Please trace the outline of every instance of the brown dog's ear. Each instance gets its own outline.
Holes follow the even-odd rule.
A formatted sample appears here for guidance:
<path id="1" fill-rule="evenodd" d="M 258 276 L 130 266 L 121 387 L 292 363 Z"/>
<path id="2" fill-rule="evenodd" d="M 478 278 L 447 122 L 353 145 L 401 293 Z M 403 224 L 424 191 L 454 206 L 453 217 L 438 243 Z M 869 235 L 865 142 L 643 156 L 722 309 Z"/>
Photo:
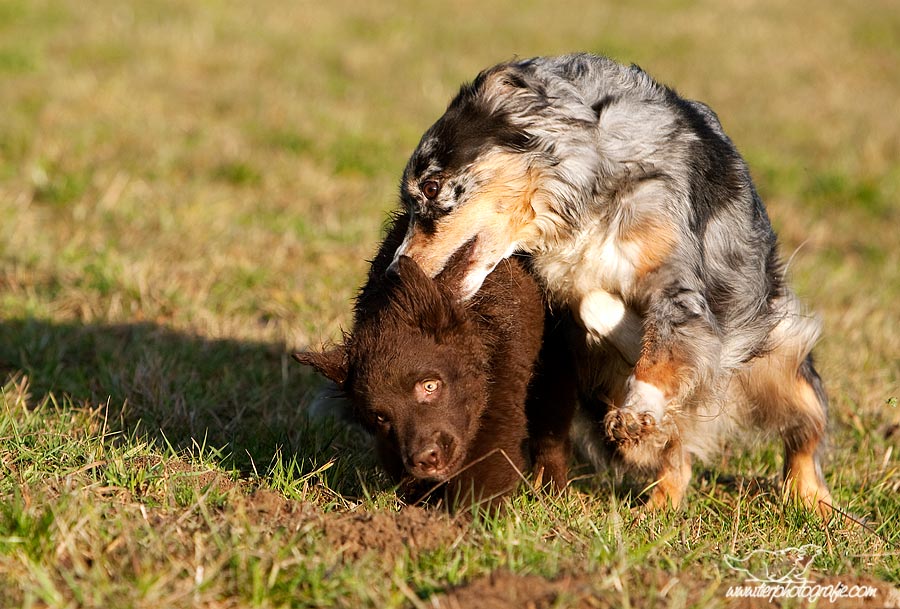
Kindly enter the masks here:
<path id="1" fill-rule="evenodd" d="M 348 365 L 345 347 L 341 346 L 325 351 L 307 351 L 295 353 L 291 357 L 302 364 L 311 366 L 324 376 L 339 385 L 343 385 L 346 379 L 348 371 Z"/>
<path id="2" fill-rule="evenodd" d="M 397 315 L 409 325 L 420 329 L 441 340 L 445 331 L 458 328 L 464 321 L 464 316 L 448 294 L 442 291 L 437 282 L 428 277 L 410 257 L 400 256 L 397 260 L 397 271 L 390 295 L 391 303 Z"/>
<path id="3" fill-rule="evenodd" d="M 455 295 L 459 294 L 462 282 L 471 266 L 471 262 L 477 240 L 477 236 L 472 238 L 455 251 L 448 260 L 443 268 L 435 278 L 435 282 L 447 293 L 454 296 L 453 300 L 456 300 Z"/>

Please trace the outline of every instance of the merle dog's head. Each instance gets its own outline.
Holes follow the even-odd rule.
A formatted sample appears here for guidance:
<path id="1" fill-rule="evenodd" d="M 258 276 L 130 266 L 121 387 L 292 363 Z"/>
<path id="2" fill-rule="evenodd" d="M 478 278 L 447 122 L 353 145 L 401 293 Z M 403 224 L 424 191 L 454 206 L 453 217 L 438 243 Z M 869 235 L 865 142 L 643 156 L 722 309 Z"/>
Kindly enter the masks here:
<path id="1" fill-rule="evenodd" d="M 311 351 L 296 354 L 295 359 L 314 368 L 337 384 L 350 400 L 360 421 L 375 434 L 382 452 L 386 449 L 393 452 L 411 476 L 424 480 L 445 481 L 459 471 L 465 461 L 468 448 L 479 428 L 481 415 L 487 403 L 489 376 L 487 349 L 466 309 L 454 300 L 446 278 L 430 279 L 411 258 L 399 257 L 392 276 L 382 279 L 384 297 L 378 310 L 364 312 L 353 331 L 339 347 L 322 352 Z"/>
<path id="2" fill-rule="evenodd" d="M 459 286 L 457 298 L 464 300 L 474 295 L 495 265 L 518 250 L 528 251 L 538 245 L 555 223 L 564 222 L 553 200 L 572 199 L 570 191 L 588 188 L 595 175 L 580 166 L 592 160 L 593 151 L 578 142 L 591 139 L 596 120 L 595 111 L 581 100 L 568 80 L 533 59 L 502 64 L 481 72 L 473 83 L 463 86 L 442 117 L 426 131 L 406 166 L 401 184 L 401 197 L 412 218 L 405 239 L 396 252 L 394 267 L 401 255 L 412 257 L 431 278 L 437 275 L 458 248 L 471 241 L 475 244 L 470 264 Z"/>

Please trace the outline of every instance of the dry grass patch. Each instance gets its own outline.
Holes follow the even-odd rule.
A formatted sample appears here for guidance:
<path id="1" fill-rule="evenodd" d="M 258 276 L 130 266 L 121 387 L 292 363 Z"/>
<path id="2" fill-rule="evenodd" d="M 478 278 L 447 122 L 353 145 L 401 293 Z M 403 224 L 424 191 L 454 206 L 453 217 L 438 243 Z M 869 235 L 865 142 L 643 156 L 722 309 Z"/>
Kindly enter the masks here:
<path id="1" fill-rule="evenodd" d="M 892 109 L 900 95 L 900 11 L 895 2 L 796 2 L 600 3 L 412 3 L 179 2 L 7 0 L 0 2 L 0 511 L 0 607 L 375 607 L 468 606 L 507 595 L 537 606 L 723 606 L 733 574 L 723 556 L 812 544 L 821 549 L 811 566 L 815 579 L 874 582 L 884 603 L 900 580 L 900 470 L 897 447 L 900 387 L 900 257 L 896 226 L 900 225 L 900 119 Z M 832 442 L 825 475 L 841 507 L 867 521 L 867 528 L 824 525 L 779 499 L 780 449 L 769 443 L 732 446 L 718 462 L 699 467 L 684 512 L 641 518 L 631 489 L 604 476 L 583 478 L 561 499 L 521 491 L 504 516 L 466 522 L 400 506 L 363 437 L 339 424 L 311 423 L 303 412 L 320 382 L 288 359 L 291 351 L 337 338 L 350 321 L 350 300 L 363 278 L 408 154 L 462 81 L 504 58 L 573 51 L 604 52 L 645 69 L 715 108 L 748 161 L 780 235 L 798 292 L 826 321 L 817 358 L 831 396 Z"/>

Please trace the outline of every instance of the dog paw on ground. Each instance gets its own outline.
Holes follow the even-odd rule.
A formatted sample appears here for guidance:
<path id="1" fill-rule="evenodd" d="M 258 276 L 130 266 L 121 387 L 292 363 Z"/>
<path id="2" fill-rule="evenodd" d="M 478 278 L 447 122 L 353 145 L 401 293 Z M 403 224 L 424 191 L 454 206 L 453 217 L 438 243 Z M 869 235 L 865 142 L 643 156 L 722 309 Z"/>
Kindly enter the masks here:
<path id="1" fill-rule="evenodd" d="M 620 444 L 625 443 L 637 443 L 647 436 L 654 434 L 657 430 L 657 423 L 655 418 L 650 412 L 636 412 L 621 409 L 611 411 L 606 415 L 604 423 L 607 435 L 610 439 Z"/>
<path id="2" fill-rule="evenodd" d="M 651 438 L 658 440 L 669 435 L 671 431 L 671 419 L 665 415 L 659 423 L 652 412 L 640 412 L 623 408 L 612 410 L 605 415 L 604 423 L 607 437 L 620 446 L 644 443 Z"/>

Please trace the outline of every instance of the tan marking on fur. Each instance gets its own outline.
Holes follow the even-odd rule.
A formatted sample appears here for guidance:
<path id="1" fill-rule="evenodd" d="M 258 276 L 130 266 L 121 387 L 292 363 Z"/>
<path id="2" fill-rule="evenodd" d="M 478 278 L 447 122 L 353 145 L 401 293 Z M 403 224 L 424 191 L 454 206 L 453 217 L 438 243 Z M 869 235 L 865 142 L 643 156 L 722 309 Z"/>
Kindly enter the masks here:
<path id="1" fill-rule="evenodd" d="M 450 256 L 476 233 L 473 228 L 487 224 L 492 221 L 494 215 L 491 209 L 485 206 L 466 205 L 440 221 L 434 234 L 427 234 L 414 226 L 412 234 L 406 249 L 405 254 L 417 262 L 426 274 L 433 277 L 439 273 Z"/>
<path id="2" fill-rule="evenodd" d="M 823 434 L 826 426 L 825 413 L 812 388 L 797 373 L 801 361 L 806 354 L 800 355 L 786 345 L 754 361 L 752 367 L 739 377 L 746 395 L 752 400 L 755 406 L 753 413 L 757 422 L 767 427 L 777 429 L 789 427 L 801 417 L 806 417 L 812 424 L 816 433 Z"/>
<path id="3" fill-rule="evenodd" d="M 510 153 L 493 153 L 471 170 L 483 180 L 477 194 L 438 222 L 434 234 L 430 235 L 414 228 L 405 253 L 416 261 L 430 277 L 436 275 L 453 253 L 473 236 L 478 235 L 476 256 L 500 260 L 512 244 L 533 239 L 535 212 L 531 204 L 539 187 L 540 180 L 536 170 L 529 168 L 521 155 Z"/>
<path id="4" fill-rule="evenodd" d="M 675 508 L 679 507 L 683 499 L 691 477 L 691 455 L 681 446 L 680 442 L 668 450 L 661 467 L 657 474 L 657 481 L 651 492 L 647 505 L 649 509 L 655 510 L 664 509 L 668 507 Z"/>
<path id="5" fill-rule="evenodd" d="M 781 430 L 781 434 L 792 433 L 809 438 L 798 447 L 793 449 L 785 442 L 784 484 L 785 498 L 792 498 L 818 513 L 827 520 L 832 514 L 832 498 L 820 474 L 816 452 L 825 434 L 826 425 L 825 412 L 814 390 L 807 381 L 797 374 L 799 363 L 806 355 L 804 348 L 799 348 L 796 343 L 788 341 L 782 344 L 774 351 L 756 361 L 751 369 L 742 375 L 742 387 L 755 406 L 754 415 L 758 423 L 770 428 Z"/>
<path id="6" fill-rule="evenodd" d="M 786 490 L 810 509 L 815 510 L 826 519 L 830 518 L 832 511 L 832 498 L 820 475 L 816 452 L 823 435 L 825 424 L 821 405 L 813 389 L 804 379 L 798 378 L 794 386 L 794 403 L 804 409 L 807 415 L 816 421 L 816 434 L 799 448 L 794 450 L 786 449 L 784 472 L 784 482 Z"/>
<path id="7" fill-rule="evenodd" d="M 520 154 L 499 152 L 487 156 L 484 161 L 474 166 L 472 171 L 486 181 L 480 187 L 479 193 L 467 204 L 491 204 L 497 212 L 508 216 L 511 226 L 520 229 L 534 220 L 535 214 L 531 201 L 539 187 L 537 171 L 527 165 L 525 157 Z"/>
<path id="8" fill-rule="evenodd" d="M 652 385 L 658 388 L 667 399 L 674 397 L 677 392 L 679 385 L 679 374 L 684 366 L 681 362 L 678 362 L 673 359 L 664 359 L 651 362 L 647 362 L 647 358 L 643 357 L 637 362 L 634 373 L 635 379 Z"/>
<path id="9" fill-rule="evenodd" d="M 669 349 L 659 349 L 656 345 L 657 340 L 654 328 L 652 326 L 646 329 L 641 355 L 635 365 L 634 374 L 635 379 L 653 385 L 662 391 L 666 399 L 671 399 L 677 394 L 682 382 L 682 375 L 687 366 L 687 362 L 675 352 Z"/>
<path id="10" fill-rule="evenodd" d="M 816 420 L 816 432 L 824 433 L 826 423 L 822 406 L 814 390 L 806 380 L 801 377 L 795 377 L 794 392 L 794 402 L 802 407 L 807 416 Z"/>
<path id="11" fill-rule="evenodd" d="M 809 509 L 817 511 L 826 520 L 831 517 L 833 501 L 829 491 L 820 478 L 816 457 L 816 452 L 819 442 L 819 437 L 812 439 L 799 449 L 792 451 L 788 450 L 785 455 L 784 484 L 786 495 L 792 497 L 803 504 Z"/>
<path id="12" fill-rule="evenodd" d="M 635 266 L 635 278 L 639 279 L 660 267 L 673 251 L 678 241 L 677 231 L 668 219 L 654 216 L 641 218 L 632 224 L 625 233 L 621 235 L 622 249 L 631 253 L 632 261 Z"/>

